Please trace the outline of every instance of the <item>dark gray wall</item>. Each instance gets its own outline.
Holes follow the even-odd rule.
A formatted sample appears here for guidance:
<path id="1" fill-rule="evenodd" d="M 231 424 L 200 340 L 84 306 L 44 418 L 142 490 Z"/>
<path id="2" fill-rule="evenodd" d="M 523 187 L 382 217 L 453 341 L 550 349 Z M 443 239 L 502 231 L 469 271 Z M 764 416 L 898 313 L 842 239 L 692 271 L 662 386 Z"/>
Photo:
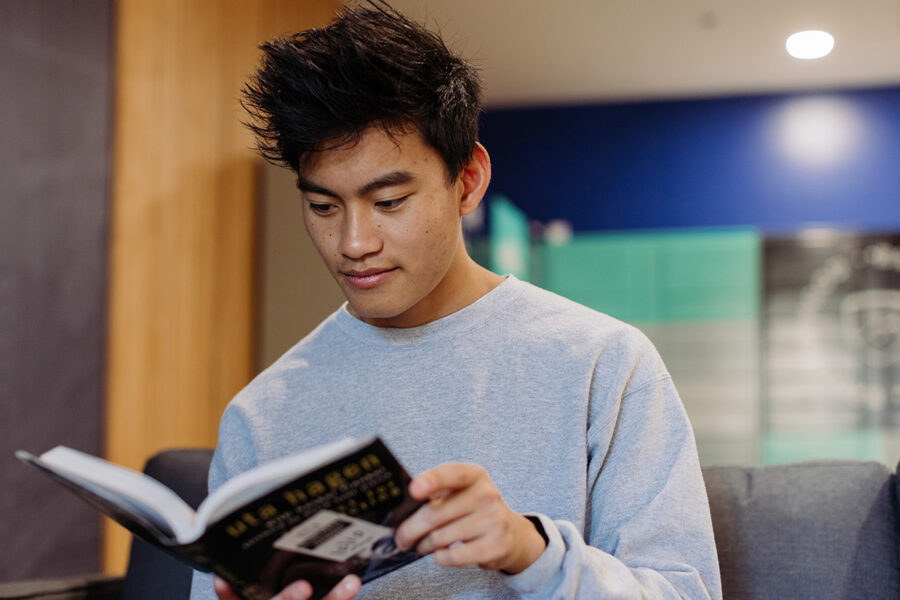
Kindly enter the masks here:
<path id="1" fill-rule="evenodd" d="M 105 322 L 107 210 L 111 108 L 112 0 L 0 0 L 0 541 L 0 581 L 92 571 L 99 569 L 99 521 L 93 509 L 12 458 L 16 447 L 39 453 L 59 443 L 96 453 L 101 453 Z"/>
<path id="2" fill-rule="evenodd" d="M 262 175 L 261 214 L 259 236 L 259 277 L 257 370 L 264 369 L 301 339 L 344 302 L 344 296 L 328 272 L 305 230 L 295 176 L 289 170 L 264 163 Z"/>

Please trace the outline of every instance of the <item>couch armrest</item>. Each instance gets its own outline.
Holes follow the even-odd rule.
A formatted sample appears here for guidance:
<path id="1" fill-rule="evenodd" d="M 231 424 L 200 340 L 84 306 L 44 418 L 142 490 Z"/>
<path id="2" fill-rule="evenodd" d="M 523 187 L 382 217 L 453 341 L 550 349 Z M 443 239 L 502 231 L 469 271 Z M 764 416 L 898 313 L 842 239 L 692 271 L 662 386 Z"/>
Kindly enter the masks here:
<path id="1" fill-rule="evenodd" d="M 5 583 L 0 583 L 0 600 L 118 600 L 120 596 L 122 587 L 122 578 L 97 574 L 90 574 L 48 579 L 42 579 Z"/>
<path id="2" fill-rule="evenodd" d="M 725 598 L 757 599 L 782 598 L 814 598 L 821 600 L 856 598 L 897 600 L 900 596 L 900 516 L 897 512 L 893 476 L 885 465 L 874 462 L 847 460 L 821 460 L 761 467 L 705 467 L 704 477 L 709 497 Z"/>

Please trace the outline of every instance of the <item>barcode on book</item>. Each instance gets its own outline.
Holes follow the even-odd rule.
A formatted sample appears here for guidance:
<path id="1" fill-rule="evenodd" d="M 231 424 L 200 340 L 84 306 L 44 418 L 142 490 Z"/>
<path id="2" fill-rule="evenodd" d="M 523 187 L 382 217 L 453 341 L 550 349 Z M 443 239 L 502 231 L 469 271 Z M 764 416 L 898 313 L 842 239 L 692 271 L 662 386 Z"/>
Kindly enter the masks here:
<path id="1" fill-rule="evenodd" d="M 310 550 L 315 550 L 322 544 L 328 541 L 337 534 L 351 525 L 350 521 L 342 520 L 337 520 L 317 532 L 312 536 L 303 542 L 303 548 Z"/>
<path id="2" fill-rule="evenodd" d="M 392 529 L 329 510 L 323 510 L 293 528 L 273 544 L 277 549 L 305 554 L 316 557 L 341 562 L 354 557 L 365 559 L 376 553 L 378 543 L 385 538 L 392 538 Z"/>

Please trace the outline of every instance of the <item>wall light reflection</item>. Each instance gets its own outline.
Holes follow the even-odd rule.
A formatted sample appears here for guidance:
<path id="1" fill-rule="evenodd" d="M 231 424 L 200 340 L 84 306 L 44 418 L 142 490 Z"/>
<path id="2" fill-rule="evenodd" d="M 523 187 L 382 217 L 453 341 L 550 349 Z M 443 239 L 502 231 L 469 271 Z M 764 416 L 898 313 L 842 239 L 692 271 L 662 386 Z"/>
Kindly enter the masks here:
<path id="1" fill-rule="evenodd" d="M 857 153 L 864 135 L 863 119 L 852 104 L 835 98 L 816 97 L 790 100 L 777 113 L 773 121 L 772 133 L 777 149 L 785 158 L 798 165 L 811 168 L 832 167 L 847 161 Z"/>

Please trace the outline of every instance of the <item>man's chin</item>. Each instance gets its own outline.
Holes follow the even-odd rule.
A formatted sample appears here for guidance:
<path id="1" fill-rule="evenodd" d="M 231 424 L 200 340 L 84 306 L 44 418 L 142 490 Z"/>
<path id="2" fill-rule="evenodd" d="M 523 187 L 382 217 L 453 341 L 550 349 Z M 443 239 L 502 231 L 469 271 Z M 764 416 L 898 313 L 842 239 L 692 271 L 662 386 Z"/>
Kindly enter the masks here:
<path id="1" fill-rule="evenodd" d="M 353 304 L 348 302 L 348 312 L 356 318 L 368 324 L 379 327 L 392 328 L 405 328 L 412 327 L 422 324 L 415 320 L 415 317 L 406 310 L 391 310 L 383 308 L 354 306 Z"/>
<path id="2" fill-rule="evenodd" d="M 356 318 L 367 322 L 371 320 L 389 320 L 397 317 L 401 315 L 402 311 L 391 310 L 383 307 L 365 306 L 356 305 L 352 302 L 348 300 L 348 312 Z"/>

